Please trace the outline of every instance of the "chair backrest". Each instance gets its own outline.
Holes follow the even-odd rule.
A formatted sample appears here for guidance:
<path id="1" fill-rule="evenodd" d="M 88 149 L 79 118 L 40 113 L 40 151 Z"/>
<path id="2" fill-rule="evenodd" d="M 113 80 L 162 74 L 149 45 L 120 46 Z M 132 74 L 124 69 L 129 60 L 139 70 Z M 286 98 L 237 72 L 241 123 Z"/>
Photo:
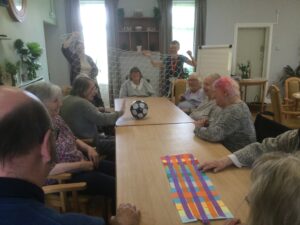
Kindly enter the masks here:
<path id="1" fill-rule="evenodd" d="M 283 122 L 282 121 L 281 101 L 280 92 L 279 88 L 275 85 L 271 85 L 269 88 L 268 93 L 270 94 L 272 107 L 274 115 L 274 120 L 279 123 Z"/>
<path id="2" fill-rule="evenodd" d="M 172 98 L 173 102 L 177 105 L 179 103 L 180 97 L 181 95 L 185 93 L 187 84 L 187 80 L 183 79 L 177 79 L 173 81 L 172 92 Z"/>
<path id="3" fill-rule="evenodd" d="M 257 115 L 254 124 L 256 132 L 256 137 L 258 142 L 262 142 L 263 140 L 264 139 L 268 137 L 275 137 L 282 133 L 286 132 L 287 131 L 291 129 L 273 120 L 266 118 L 268 117 L 262 116 L 264 115 L 260 113 L 258 114 Z"/>
<path id="4" fill-rule="evenodd" d="M 63 96 L 65 96 L 69 95 L 72 88 L 72 86 L 68 85 L 63 86 L 61 87 Z"/>
<path id="5" fill-rule="evenodd" d="M 292 94 L 296 92 L 299 92 L 300 90 L 300 78 L 296 77 L 291 77 L 285 80 L 285 99 L 292 99 Z"/>

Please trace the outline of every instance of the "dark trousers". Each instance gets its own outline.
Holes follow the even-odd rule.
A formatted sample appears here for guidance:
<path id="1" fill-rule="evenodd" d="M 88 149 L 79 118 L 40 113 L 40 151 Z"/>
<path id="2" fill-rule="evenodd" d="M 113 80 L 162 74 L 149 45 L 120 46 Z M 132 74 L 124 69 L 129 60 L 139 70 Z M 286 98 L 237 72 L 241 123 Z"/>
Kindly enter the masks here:
<path id="1" fill-rule="evenodd" d="M 85 171 L 77 173 L 73 173 L 72 178 L 68 181 L 71 182 L 85 182 L 87 183 L 87 187 L 82 193 L 90 195 L 101 195 L 106 196 L 112 199 L 112 210 L 115 210 L 116 200 L 116 191 L 115 168 L 115 163 L 106 160 L 102 160 L 99 164 L 98 168 L 96 168 L 92 171 Z"/>
<path id="2" fill-rule="evenodd" d="M 94 139 L 94 143 L 96 147 L 96 149 L 100 156 L 106 155 L 105 159 L 111 161 L 115 162 L 115 154 L 116 150 L 115 145 L 115 137 L 113 136 L 107 136 L 99 135 L 95 138 Z"/>

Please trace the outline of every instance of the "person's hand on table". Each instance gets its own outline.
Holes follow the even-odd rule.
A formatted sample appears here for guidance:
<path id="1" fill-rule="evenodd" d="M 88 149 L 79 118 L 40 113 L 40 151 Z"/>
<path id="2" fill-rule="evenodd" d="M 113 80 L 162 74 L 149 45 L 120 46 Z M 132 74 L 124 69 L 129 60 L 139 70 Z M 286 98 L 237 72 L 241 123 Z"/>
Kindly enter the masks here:
<path id="1" fill-rule="evenodd" d="M 138 211 L 135 206 L 130 204 L 120 204 L 120 205 L 118 208 L 115 216 L 112 216 L 110 221 L 111 225 L 139 225 L 140 223 L 140 217 L 141 217 L 139 209 Z"/>
<path id="2" fill-rule="evenodd" d="M 202 127 L 207 127 L 208 125 L 208 119 L 206 118 L 202 118 L 204 119 L 200 119 L 194 122 L 196 128 L 199 127 L 199 128 Z"/>
<path id="3" fill-rule="evenodd" d="M 234 164 L 233 163 L 230 158 L 226 156 L 227 157 L 222 158 L 218 160 L 208 161 L 210 162 L 205 162 L 199 166 L 199 169 L 203 171 L 207 171 L 212 170 L 213 172 L 217 172 L 221 171 L 230 166 Z"/>

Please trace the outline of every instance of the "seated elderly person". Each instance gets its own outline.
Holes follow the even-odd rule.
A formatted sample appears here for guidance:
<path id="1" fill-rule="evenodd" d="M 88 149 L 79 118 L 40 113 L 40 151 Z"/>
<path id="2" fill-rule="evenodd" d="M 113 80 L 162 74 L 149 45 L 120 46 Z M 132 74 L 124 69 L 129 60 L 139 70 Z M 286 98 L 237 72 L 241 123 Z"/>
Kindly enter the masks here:
<path id="1" fill-rule="evenodd" d="M 145 79 L 144 79 L 142 74 L 139 68 L 138 67 L 134 67 L 130 69 L 129 80 L 126 80 L 122 85 L 120 91 L 119 97 L 121 98 L 128 97 L 141 96 L 146 97 L 155 95 L 154 91 L 150 83 Z"/>
<path id="2" fill-rule="evenodd" d="M 72 89 L 70 95 L 66 96 L 63 100 L 63 104 L 61 108 L 60 114 L 74 133 L 76 137 L 86 139 L 93 139 L 94 144 L 99 147 L 100 153 L 108 156 L 108 159 L 114 160 L 115 156 L 115 137 L 111 136 L 98 135 L 98 127 L 113 125 L 115 125 L 116 120 L 124 113 L 125 104 L 122 105 L 121 111 L 117 112 L 105 113 L 100 112 L 91 102 L 93 98 L 96 93 L 96 87 L 94 82 L 91 78 L 85 77 L 79 77 L 74 80 Z"/>
<path id="3" fill-rule="evenodd" d="M 20 89 L 5 86 L 0 88 L 0 158 L 1 162 L 0 173 L 0 188 L 1 192 L 0 201 L 0 220 L 2 225 L 38 224 L 49 225 L 83 225 L 105 225 L 104 219 L 97 217 L 92 217 L 76 213 L 60 213 L 44 205 L 44 195 L 42 187 L 49 172 L 56 162 L 55 145 L 55 133 L 48 114 L 45 109 L 37 98 L 31 94 Z M 140 220 L 140 213 L 135 207 L 130 204 L 121 204 L 117 211 L 116 216 L 112 217 L 111 225 L 138 225 Z"/>
<path id="4" fill-rule="evenodd" d="M 293 153 L 299 151 L 300 151 L 300 129 L 294 129 L 279 135 L 275 138 L 269 137 L 271 138 L 265 138 L 261 143 L 257 142 L 250 144 L 239 150 L 227 156 L 220 159 L 211 161 L 205 162 L 201 165 L 201 169 L 205 171 L 210 170 L 217 172 L 222 170 L 233 165 L 240 168 L 243 167 L 251 167 L 256 159 L 266 153 L 282 151 L 289 153 Z"/>
<path id="5" fill-rule="evenodd" d="M 184 94 L 180 97 L 180 102 L 178 103 L 178 107 L 184 111 L 184 112 L 189 113 L 194 109 L 198 107 L 203 101 L 205 97 L 203 90 L 202 88 L 201 90 L 201 83 L 199 79 L 196 74 L 195 72 L 194 74 L 190 75 L 187 81 L 188 83 L 188 88 Z"/>
<path id="6" fill-rule="evenodd" d="M 244 224 L 238 219 L 233 219 L 226 221 L 225 225 L 259 225 L 296 225 L 300 224 L 300 216 L 299 212 L 300 200 L 300 159 L 299 154 L 276 154 L 267 154 L 256 161 L 251 174 L 252 185 L 246 199 L 249 205 L 249 215 L 247 220 Z"/>
<path id="7" fill-rule="evenodd" d="M 208 122 L 211 123 L 216 119 L 218 115 L 221 110 L 222 109 L 218 106 L 216 104 L 214 97 L 213 87 L 212 86 L 214 82 L 215 81 L 221 77 L 219 74 L 212 74 L 210 75 L 205 77 L 203 83 L 203 90 L 206 97 L 200 105 L 195 109 L 194 109 L 190 115 L 191 118 L 197 121 L 197 120 L 204 119 L 208 119 Z"/>
<path id="8" fill-rule="evenodd" d="M 251 114 L 247 105 L 240 99 L 240 95 L 239 86 L 237 82 L 227 76 L 223 76 L 215 81 L 213 85 L 214 91 L 215 100 L 217 105 L 222 108 L 221 115 L 216 120 L 209 124 L 207 119 L 200 120 L 195 122 L 195 129 L 194 131 L 195 135 L 202 139 L 213 142 L 217 142 L 221 143 L 228 149 L 233 152 L 247 145 L 256 141 L 256 136 L 255 132 L 254 125 L 251 118 Z"/>
<path id="9" fill-rule="evenodd" d="M 57 163 L 50 172 L 50 174 L 57 174 L 67 172 L 72 173 L 72 178 L 68 181 L 73 182 L 87 182 L 87 187 L 85 193 L 93 195 L 104 195 L 115 199 L 115 165 L 113 162 L 104 160 L 99 160 L 99 156 L 95 149 L 75 137 L 70 129 L 64 121 L 59 115 L 59 111 L 61 106 L 61 101 L 62 95 L 60 87 L 46 82 L 38 82 L 40 83 L 32 84 L 25 89 L 38 97 L 46 107 L 51 117 L 53 125 L 57 135 L 56 138 L 56 147 Z"/>

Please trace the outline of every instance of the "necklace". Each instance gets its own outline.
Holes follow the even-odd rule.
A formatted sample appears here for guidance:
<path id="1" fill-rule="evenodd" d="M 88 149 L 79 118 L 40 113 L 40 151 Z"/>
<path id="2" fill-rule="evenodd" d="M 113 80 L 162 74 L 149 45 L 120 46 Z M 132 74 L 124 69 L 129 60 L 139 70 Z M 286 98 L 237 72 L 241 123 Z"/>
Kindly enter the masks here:
<path id="1" fill-rule="evenodd" d="M 177 67 L 177 56 L 175 59 L 171 57 L 171 64 L 173 75 L 176 71 Z"/>

